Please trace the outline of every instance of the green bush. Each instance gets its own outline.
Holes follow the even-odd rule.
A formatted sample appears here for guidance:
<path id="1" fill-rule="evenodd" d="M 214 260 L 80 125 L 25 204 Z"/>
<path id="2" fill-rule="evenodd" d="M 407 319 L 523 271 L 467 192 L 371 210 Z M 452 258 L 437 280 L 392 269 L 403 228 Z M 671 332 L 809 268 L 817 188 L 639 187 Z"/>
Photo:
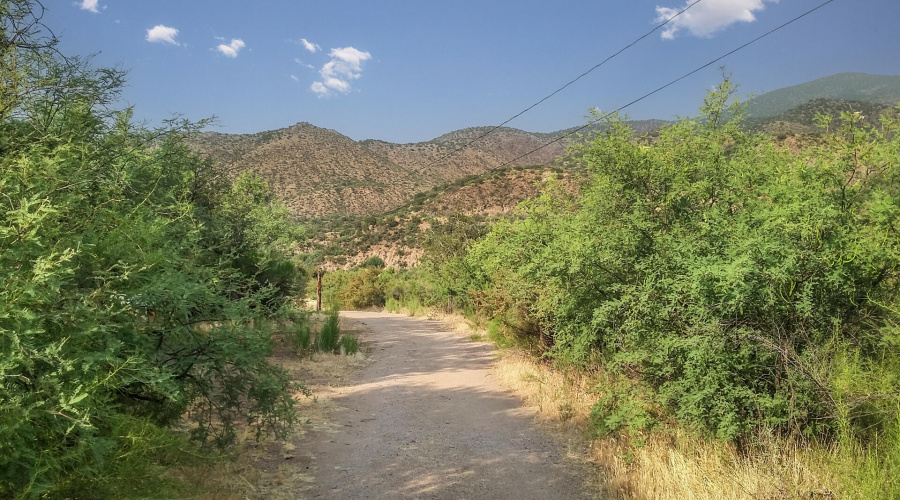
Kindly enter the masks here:
<path id="1" fill-rule="evenodd" d="M 385 262 L 380 257 L 376 256 L 371 256 L 362 263 L 360 267 L 365 268 L 372 268 L 385 269 Z"/>
<path id="2" fill-rule="evenodd" d="M 356 336 L 350 334 L 346 334 L 341 337 L 340 342 L 342 350 L 345 355 L 353 355 L 357 353 L 359 349 L 358 340 Z"/>
<path id="3" fill-rule="evenodd" d="M 332 353 L 339 354 L 341 346 L 340 339 L 340 322 L 339 311 L 336 309 L 331 309 L 327 314 L 319 334 L 316 339 L 316 346 L 317 350 L 328 353 Z"/>
<path id="4" fill-rule="evenodd" d="M 661 130 L 655 142 L 640 141 L 623 123 L 613 120 L 601 135 L 577 152 L 594 177 L 574 203 L 549 193 L 523 206 L 521 217 L 499 223 L 467 252 L 455 288 L 467 292 L 478 307 L 530 336 L 551 332 L 552 357 L 586 367 L 600 356 L 608 368 L 654 389 L 654 401 L 637 401 L 626 391 L 597 411 L 606 428 L 643 419 L 646 405 L 658 405 L 679 421 L 723 439 L 736 439 L 761 426 L 823 437 L 834 436 L 843 425 L 868 442 L 888 430 L 897 414 L 900 379 L 894 375 L 900 354 L 896 333 L 900 260 L 900 170 L 896 169 L 900 126 L 896 115 L 885 116 L 880 130 L 861 124 L 859 116 L 845 113 L 838 122 L 822 121 L 830 132 L 820 144 L 794 155 L 765 136 L 741 132 L 739 105 L 728 103 L 734 87 L 728 81 L 707 97 L 699 120 L 684 120 Z"/>
<path id="5" fill-rule="evenodd" d="M 354 271 L 334 271 L 325 275 L 327 279 L 322 280 L 322 296 L 324 301 L 332 303 L 338 303 L 349 309 L 364 309 L 368 307 L 384 307 L 385 299 L 384 290 L 379 279 L 382 272 L 378 267 L 367 267 Z"/>
<path id="6" fill-rule="evenodd" d="M 200 126 L 176 121 L 159 130 L 147 130 L 131 123 L 131 111 L 111 111 L 125 80 L 118 70 L 93 69 L 79 58 L 61 59 L 52 35 L 43 29 L 30 0 L 0 2 L 0 62 L 0 185 L 5 207 L 0 213 L 0 409 L 0 498 L 116 496 L 107 489 L 128 470 L 152 469 L 166 442 L 188 423 L 194 439 L 225 446 L 235 437 L 237 426 L 248 424 L 259 433 L 284 430 L 295 419 L 289 374 L 265 361 L 272 344 L 268 332 L 251 326 L 281 310 L 301 274 L 282 250 L 301 235 L 262 179 L 248 174 L 232 181 L 189 149 L 184 140 Z M 12 38 L 8 36 L 15 27 L 29 27 Z"/>
<path id="7" fill-rule="evenodd" d="M 301 352 L 309 352 L 313 346 L 310 326 L 308 322 L 302 321 L 292 325 L 288 333 L 291 341 L 294 347 Z"/>
<path id="8" fill-rule="evenodd" d="M 337 295 L 338 300 L 343 306 L 354 310 L 363 309 L 367 307 L 382 307 L 385 303 L 385 295 L 379 280 L 381 269 L 374 267 L 368 267 L 353 272 L 349 272 L 347 278 L 346 283 L 340 290 Z"/>

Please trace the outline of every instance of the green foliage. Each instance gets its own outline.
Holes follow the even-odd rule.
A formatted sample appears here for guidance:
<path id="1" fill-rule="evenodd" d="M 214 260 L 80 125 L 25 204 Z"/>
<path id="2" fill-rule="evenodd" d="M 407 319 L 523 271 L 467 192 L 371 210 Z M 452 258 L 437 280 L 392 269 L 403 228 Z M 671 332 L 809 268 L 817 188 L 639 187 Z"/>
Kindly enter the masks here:
<path id="1" fill-rule="evenodd" d="M 424 311 L 424 307 L 421 300 L 417 295 L 410 294 L 408 295 L 403 295 L 399 298 L 389 297 L 386 299 L 385 310 L 389 312 L 398 313 L 405 313 L 411 316 L 421 315 Z"/>
<path id="2" fill-rule="evenodd" d="M 338 301 L 345 307 L 356 310 L 368 307 L 379 307 L 384 306 L 385 300 L 385 295 L 382 287 L 378 279 L 381 273 L 381 269 L 374 267 L 366 267 L 357 271 L 350 273 L 346 282 L 338 294 Z"/>
<path id="3" fill-rule="evenodd" d="M 842 433 L 832 455 L 827 457 L 830 462 L 830 468 L 835 474 L 843 487 L 843 495 L 848 498 L 882 499 L 886 500 L 900 498 L 900 434 L 900 409 L 897 409 L 895 422 L 875 440 L 865 443 L 850 433 Z"/>
<path id="4" fill-rule="evenodd" d="M 591 416 L 593 433 L 600 436 L 612 433 L 619 433 L 623 432 L 634 433 L 651 429 L 657 424 L 657 416 L 652 403 L 652 391 L 623 377 L 608 377 L 607 383 L 601 396 L 592 408 Z"/>
<path id="5" fill-rule="evenodd" d="M 488 339 L 495 343 L 497 345 L 502 348 L 508 348 L 514 346 L 515 342 L 511 338 L 514 333 L 505 328 L 502 320 L 495 318 L 488 321 L 486 329 Z"/>
<path id="6" fill-rule="evenodd" d="M 360 267 L 365 268 L 372 268 L 385 269 L 385 262 L 380 257 L 376 256 L 371 256 L 364 261 Z"/>
<path id="7" fill-rule="evenodd" d="M 339 296 L 342 291 L 346 289 L 349 278 L 352 276 L 352 273 L 342 270 L 338 270 L 330 272 L 324 273 L 322 277 L 322 301 L 325 305 L 337 307 L 342 306 Z M 312 290 L 315 294 L 315 280 L 312 280 Z"/>
<path id="8" fill-rule="evenodd" d="M 354 335 L 348 334 L 344 334 L 340 340 L 341 348 L 344 354 L 351 356 L 357 353 L 359 349 L 358 338 Z"/>
<path id="9" fill-rule="evenodd" d="M 43 29 L 30 1 L 0 2 L 1 39 L 13 42 L 0 45 L 0 193 L 0 380 L 0 498 L 86 496 L 74 490 L 93 491 L 99 498 L 124 470 L 153 469 L 148 462 L 159 459 L 159 437 L 192 421 L 192 436 L 201 442 L 225 445 L 234 438 L 237 425 L 248 424 L 259 432 L 282 431 L 294 420 L 289 374 L 265 361 L 271 347 L 268 332 L 252 327 L 254 320 L 277 313 L 303 275 L 284 252 L 298 234 L 261 179 L 247 175 L 233 182 L 191 153 L 182 140 L 199 125 L 174 121 L 159 131 L 133 126 L 130 111 L 111 110 L 124 76 L 117 71 L 93 69 L 79 60 L 60 61 L 52 36 Z"/>
<path id="10" fill-rule="evenodd" d="M 341 346 L 340 337 L 340 321 L 339 312 L 336 308 L 329 311 L 328 312 L 319 334 L 316 339 L 316 346 L 317 350 L 328 353 L 339 354 Z"/>
<path id="11" fill-rule="evenodd" d="M 727 81 L 707 97 L 699 120 L 685 120 L 665 128 L 650 144 L 616 120 L 577 153 L 595 177 L 574 203 L 558 196 L 546 196 L 524 205 L 522 218 L 498 223 L 465 257 L 468 275 L 456 289 L 465 290 L 479 309 L 530 336 L 550 336 L 550 356 L 587 367 L 601 355 L 608 368 L 653 388 L 652 401 L 624 389 L 596 409 L 597 424 L 606 430 L 643 424 L 655 404 L 685 424 L 724 439 L 735 439 L 760 425 L 821 436 L 835 435 L 842 425 L 868 440 L 887 430 L 896 414 L 900 383 L 895 375 L 900 354 L 896 340 L 898 276 L 900 265 L 900 190 L 897 175 L 898 120 L 886 115 L 879 130 L 865 125 L 858 114 L 845 113 L 823 143 L 795 156 L 761 135 L 748 135 L 739 129 L 740 107 L 729 100 L 734 86 Z"/>
<path id="12" fill-rule="evenodd" d="M 295 321 L 291 326 L 288 332 L 289 337 L 294 347 L 302 353 L 309 352 L 314 347 L 312 341 L 311 329 L 308 320 L 301 321 Z"/>
<path id="13" fill-rule="evenodd" d="M 429 275 L 432 288 L 430 302 L 440 304 L 448 303 L 452 306 L 461 307 L 465 300 L 471 278 L 471 268 L 464 258 L 471 244 L 486 233 L 487 229 L 480 219 L 456 213 L 443 221 L 435 220 L 422 245 L 425 252 L 423 258 L 422 266 Z"/>

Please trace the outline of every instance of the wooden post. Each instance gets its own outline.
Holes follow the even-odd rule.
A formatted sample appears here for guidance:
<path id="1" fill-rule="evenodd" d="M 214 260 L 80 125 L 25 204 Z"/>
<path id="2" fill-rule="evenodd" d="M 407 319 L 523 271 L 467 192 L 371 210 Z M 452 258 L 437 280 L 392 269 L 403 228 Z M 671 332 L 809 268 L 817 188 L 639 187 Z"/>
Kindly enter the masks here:
<path id="1" fill-rule="evenodd" d="M 318 270 L 317 275 L 317 311 L 321 311 L 322 305 L 322 272 Z"/>

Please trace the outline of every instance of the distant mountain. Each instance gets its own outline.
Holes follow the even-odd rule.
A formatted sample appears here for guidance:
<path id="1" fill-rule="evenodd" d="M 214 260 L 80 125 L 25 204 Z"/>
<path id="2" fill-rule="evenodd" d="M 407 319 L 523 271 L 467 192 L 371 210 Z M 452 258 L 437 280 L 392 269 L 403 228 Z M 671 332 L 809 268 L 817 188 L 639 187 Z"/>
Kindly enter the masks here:
<path id="1" fill-rule="evenodd" d="M 887 111 L 891 110 L 892 106 L 883 104 L 835 99 L 818 98 L 810 101 L 773 116 L 763 117 L 751 117 L 744 119 L 743 125 L 752 131 L 763 132 L 773 135 L 822 133 L 816 121 L 817 115 L 825 115 L 838 118 L 842 112 L 860 113 L 863 123 L 878 127 L 880 116 Z"/>
<path id="2" fill-rule="evenodd" d="M 253 134 L 237 135 L 208 132 L 197 135 L 192 142 L 197 150 L 208 155 L 232 174 L 250 169 L 264 176 L 295 215 L 306 217 L 321 217 L 333 215 L 371 215 L 389 211 L 411 200 L 416 194 L 471 176 L 475 176 L 504 167 L 549 166 L 565 153 L 574 139 L 571 135 L 578 127 L 547 133 L 533 133 L 511 128 L 474 127 L 448 133 L 427 142 L 398 144 L 377 140 L 355 141 L 333 130 L 320 128 L 307 123 L 299 123 L 287 128 Z M 900 77 L 845 73 L 766 93 L 749 102 L 747 125 L 752 129 L 777 134 L 795 132 L 815 132 L 814 117 L 817 112 L 836 114 L 842 111 L 859 111 L 873 121 L 882 110 L 900 101 Z M 661 120 L 630 121 L 637 134 L 650 134 L 668 122 Z M 585 128 L 581 133 L 586 136 L 603 128 L 602 124 Z M 552 141 L 557 141 L 519 160 L 515 159 Z M 476 138 L 480 138 L 470 146 L 464 147 Z"/>
<path id="3" fill-rule="evenodd" d="M 332 215 L 367 215 L 385 212 L 402 204 L 418 193 L 471 176 L 475 176 L 504 167 L 547 166 L 566 153 L 574 138 L 569 136 L 577 127 L 550 133 L 533 133 L 507 127 L 474 127 L 451 132 L 426 142 L 399 144 L 371 139 L 357 142 L 333 130 L 319 128 L 306 122 L 282 129 L 243 135 L 203 132 L 194 137 L 193 144 L 198 151 L 209 156 L 233 175 L 250 169 L 265 177 L 294 214 L 303 217 L 320 217 Z M 650 132 L 667 122 L 658 119 L 630 122 L 638 133 Z M 582 131 L 584 136 L 596 131 L 603 125 L 593 125 Z"/>
<path id="4" fill-rule="evenodd" d="M 900 102 L 900 76 L 872 75 L 861 73 L 841 73 L 798 85 L 775 90 L 761 95 L 749 101 L 747 112 L 748 116 L 759 118 L 776 116 L 817 99 L 852 101 L 893 106 Z"/>
<path id="5" fill-rule="evenodd" d="M 193 141 L 195 148 L 211 157 L 230 172 L 254 171 L 265 177 L 296 216 L 317 217 L 336 214 L 371 214 L 384 212 L 400 205 L 418 193 L 468 176 L 481 174 L 504 166 L 547 165 L 566 152 L 567 141 L 561 141 L 518 161 L 512 160 L 546 143 L 539 135 L 511 128 L 501 128 L 463 150 L 453 152 L 485 132 L 489 128 L 472 128 L 453 132 L 424 143 L 398 144 L 375 140 L 355 141 L 335 131 L 301 123 L 291 127 L 256 134 L 236 135 L 208 132 L 197 135 Z"/>

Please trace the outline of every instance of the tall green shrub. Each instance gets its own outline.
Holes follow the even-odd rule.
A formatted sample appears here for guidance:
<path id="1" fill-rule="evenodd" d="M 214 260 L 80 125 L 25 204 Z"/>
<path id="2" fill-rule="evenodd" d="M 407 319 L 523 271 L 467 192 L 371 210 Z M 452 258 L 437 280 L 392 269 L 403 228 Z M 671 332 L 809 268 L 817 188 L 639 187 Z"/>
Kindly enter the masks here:
<path id="1" fill-rule="evenodd" d="M 681 421 L 722 438 L 736 438 L 760 425 L 827 436 L 846 425 L 871 437 L 893 423 L 900 383 L 890 372 L 900 353 L 895 339 L 900 261 L 900 184 L 898 180 L 898 120 L 886 115 L 879 130 L 862 124 L 859 116 L 845 113 L 838 121 L 822 121 L 829 131 L 823 144 L 795 154 L 764 136 L 744 133 L 739 127 L 740 107 L 729 101 L 734 88 L 728 81 L 708 95 L 698 120 L 685 120 L 664 128 L 653 142 L 638 137 L 624 124 L 614 120 L 602 134 L 579 151 L 581 160 L 594 176 L 573 205 L 557 197 L 545 197 L 525 206 L 523 218 L 499 224 L 468 253 L 474 298 L 482 308 L 518 312 L 537 327 L 532 334 L 552 335 L 552 356 L 582 365 L 602 358 L 609 368 L 653 386 L 658 404 Z M 645 415 L 648 409 L 624 397 L 616 404 Z"/>
<path id="2" fill-rule="evenodd" d="M 327 314 L 320 331 L 316 339 L 316 345 L 317 349 L 323 352 L 330 353 L 339 354 L 341 346 L 340 339 L 340 321 L 339 310 L 333 307 Z"/>
<path id="3" fill-rule="evenodd" d="M 16 498 L 104 496 L 124 463 L 151 459 L 158 440 L 140 438 L 191 422 L 192 436 L 203 442 L 225 444 L 233 440 L 237 423 L 248 423 L 259 432 L 282 429 L 294 419 L 288 374 L 265 361 L 271 347 L 268 334 L 251 327 L 252 319 L 277 312 L 292 290 L 299 273 L 281 249 L 297 234 L 261 179 L 247 176 L 233 183 L 191 152 L 183 139 L 198 126 L 177 121 L 155 131 L 133 125 L 130 112 L 113 110 L 124 77 L 120 72 L 93 68 L 77 58 L 60 59 L 53 36 L 43 26 L 31 0 L 0 1 L 0 127 L 0 444 L 0 498 Z"/>
<path id="4" fill-rule="evenodd" d="M 367 307 L 381 307 L 385 305 L 385 294 L 379 279 L 381 272 L 380 268 L 372 267 L 367 267 L 350 273 L 346 283 L 338 294 L 338 300 L 345 307 L 352 309 L 363 309 Z"/>

